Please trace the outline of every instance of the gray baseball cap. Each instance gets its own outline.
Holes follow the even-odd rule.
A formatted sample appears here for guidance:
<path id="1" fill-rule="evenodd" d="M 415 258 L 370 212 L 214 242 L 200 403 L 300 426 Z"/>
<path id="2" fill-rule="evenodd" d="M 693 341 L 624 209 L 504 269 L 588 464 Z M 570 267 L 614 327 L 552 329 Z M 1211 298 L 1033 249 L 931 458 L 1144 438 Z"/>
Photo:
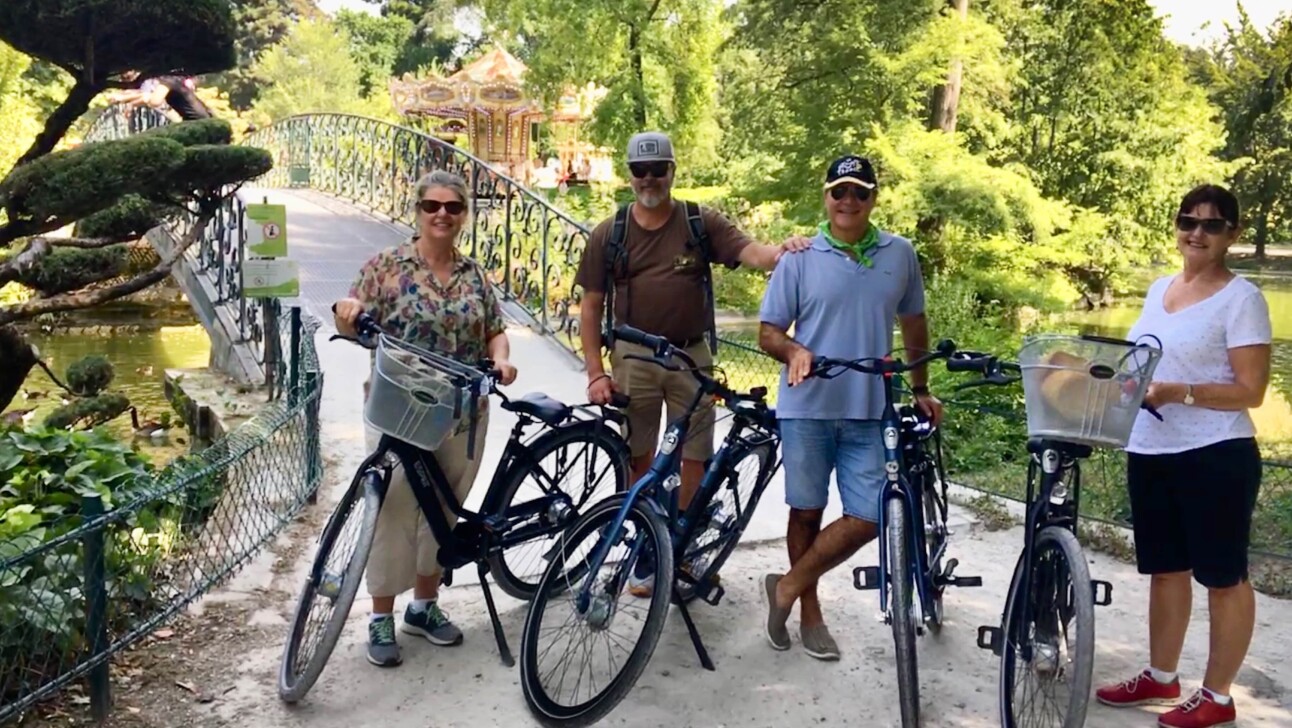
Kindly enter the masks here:
<path id="1" fill-rule="evenodd" d="M 659 161 L 675 161 L 672 143 L 666 134 L 659 132 L 643 132 L 634 135 L 629 139 L 627 154 L 627 163 Z"/>

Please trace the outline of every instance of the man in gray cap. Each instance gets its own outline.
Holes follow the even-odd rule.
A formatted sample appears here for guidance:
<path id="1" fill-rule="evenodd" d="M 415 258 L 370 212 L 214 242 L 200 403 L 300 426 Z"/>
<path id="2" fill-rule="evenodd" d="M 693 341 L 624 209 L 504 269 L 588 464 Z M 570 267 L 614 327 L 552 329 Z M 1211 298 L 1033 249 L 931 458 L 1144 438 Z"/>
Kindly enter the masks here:
<path id="1" fill-rule="evenodd" d="M 756 244 L 720 212 L 691 202 L 676 201 L 670 196 L 676 168 L 672 140 L 661 132 L 642 132 L 630 138 L 626 153 L 635 200 L 593 229 L 574 282 L 585 290 L 581 310 L 581 333 L 588 380 L 588 397 L 593 403 L 607 403 L 616 389 L 631 397 L 627 415 L 634 481 L 646 473 L 654 456 L 661 428 L 661 406 L 666 404 L 669 422 L 683 414 L 698 386 L 689 372 L 673 372 L 624 356 L 650 353 L 641 347 L 622 341 L 609 341 L 612 376 L 606 373 L 602 364 L 603 328 L 625 324 L 668 339 L 703 367 L 712 366 L 716 344 L 711 266 L 716 263 L 733 269 L 741 265 L 771 271 L 785 251 L 805 250 L 810 241 L 794 236 L 781 245 Z M 713 454 L 714 412 L 710 406 L 698 411 L 691 423 L 690 437 L 683 447 L 679 503 L 684 509 L 698 488 L 707 459 Z M 637 577 L 629 587 L 636 596 L 649 596 L 654 582 L 650 577 Z"/>

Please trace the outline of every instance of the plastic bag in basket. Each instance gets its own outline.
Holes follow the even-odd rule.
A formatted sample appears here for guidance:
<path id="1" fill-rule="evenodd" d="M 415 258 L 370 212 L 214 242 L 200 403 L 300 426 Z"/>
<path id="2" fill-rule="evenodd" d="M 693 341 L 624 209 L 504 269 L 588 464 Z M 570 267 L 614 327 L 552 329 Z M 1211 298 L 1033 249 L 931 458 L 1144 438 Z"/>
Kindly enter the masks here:
<path id="1" fill-rule="evenodd" d="M 1049 353 L 1042 362 L 1052 368 L 1044 369 L 1041 391 L 1047 405 L 1052 411 L 1069 420 L 1078 423 L 1086 420 L 1092 407 L 1102 409 L 1111 404 L 1125 405 L 1135 390 L 1135 382 L 1118 376 L 1098 378 L 1091 373 L 1092 363 L 1089 359 L 1059 350 Z"/>

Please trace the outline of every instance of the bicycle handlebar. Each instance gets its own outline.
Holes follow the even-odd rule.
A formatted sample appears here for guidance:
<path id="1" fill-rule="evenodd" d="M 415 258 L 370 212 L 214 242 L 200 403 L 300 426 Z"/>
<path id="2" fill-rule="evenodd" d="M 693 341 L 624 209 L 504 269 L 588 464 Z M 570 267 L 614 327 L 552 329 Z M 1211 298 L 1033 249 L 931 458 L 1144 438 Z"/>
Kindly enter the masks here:
<path id="1" fill-rule="evenodd" d="M 647 333 L 639 329 L 624 324 L 613 328 L 614 339 L 638 345 L 651 350 L 653 355 L 649 356 L 628 353 L 624 358 L 649 362 L 670 371 L 688 371 L 703 388 L 729 403 L 738 403 L 743 402 L 759 404 L 764 402 L 768 392 L 767 387 L 754 387 L 747 393 L 739 393 L 712 377 L 705 374 L 702 369 L 687 352 L 672 344 L 667 338 Z M 685 366 L 680 366 L 671 361 L 675 357 L 681 359 Z"/>
<path id="2" fill-rule="evenodd" d="M 361 312 L 356 319 L 354 325 L 359 337 L 351 337 L 338 333 L 329 337 L 329 341 L 342 340 L 351 342 L 370 350 L 375 350 L 377 346 L 376 339 L 385 334 L 372 316 L 365 312 Z M 501 371 L 495 368 L 492 360 L 486 358 L 471 366 L 487 376 L 489 380 L 488 388 L 480 394 L 496 393 L 501 395 L 497 388 L 497 383 L 501 381 L 502 375 Z M 335 302 L 331 308 L 334 314 L 336 309 Z"/>
<path id="3" fill-rule="evenodd" d="M 871 357 L 849 360 L 821 356 L 814 359 L 812 368 L 807 378 L 834 379 L 846 369 L 862 373 L 888 377 L 909 372 L 937 359 L 947 359 L 956 353 L 956 346 L 954 341 L 947 339 L 939 342 L 934 350 L 909 363 L 905 363 L 900 359 L 885 357 Z"/>

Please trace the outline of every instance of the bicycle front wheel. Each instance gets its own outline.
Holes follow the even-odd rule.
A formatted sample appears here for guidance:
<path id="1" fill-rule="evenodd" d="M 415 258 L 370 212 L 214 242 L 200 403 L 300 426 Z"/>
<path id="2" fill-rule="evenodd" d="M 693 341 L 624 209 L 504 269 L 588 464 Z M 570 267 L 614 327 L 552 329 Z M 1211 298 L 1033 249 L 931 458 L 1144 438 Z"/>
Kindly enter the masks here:
<path id="1" fill-rule="evenodd" d="M 344 627 L 361 582 L 372 545 L 381 504 L 380 475 L 373 469 L 358 474 L 330 517 L 321 535 L 318 550 L 303 585 L 281 662 L 278 684 L 279 698 L 288 703 L 296 703 L 305 695 L 319 677 Z"/>
<path id="2" fill-rule="evenodd" d="M 1085 722 L 1091 685 L 1095 636 L 1093 594 L 1087 565 L 1080 544 L 1070 530 L 1047 526 L 1036 535 L 1030 564 L 1021 555 L 1010 588 L 1005 611 L 999 692 L 1002 725 L 1006 728 L 1080 728 Z M 1025 603 L 1029 614 L 1024 621 Z"/>
<path id="3" fill-rule="evenodd" d="M 669 530 L 661 516 L 643 501 L 635 500 L 621 529 L 613 526 L 625 497 L 617 496 L 597 504 L 559 537 L 557 550 L 541 580 L 527 615 L 522 638 L 520 664 L 523 693 L 530 710 L 544 726 L 584 726 L 596 723 L 621 702 L 643 672 L 664 627 L 671 591 L 658 583 L 644 608 L 641 600 L 626 593 L 630 576 L 643 558 L 654 562 L 642 565 L 657 575 L 673 574 L 673 556 Z M 609 548 L 600 569 L 592 572 L 592 558 L 603 543 Z M 608 672 L 598 678 L 598 669 Z"/>
<path id="4" fill-rule="evenodd" d="M 900 702 L 903 727 L 919 726 L 919 690 L 916 645 L 916 615 L 913 606 L 913 585 L 909 531 L 905 500 L 898 496 L 886 500 L 886 541 L 890 582 L 890 605 L 891 625 L 894 639 Z"/>

